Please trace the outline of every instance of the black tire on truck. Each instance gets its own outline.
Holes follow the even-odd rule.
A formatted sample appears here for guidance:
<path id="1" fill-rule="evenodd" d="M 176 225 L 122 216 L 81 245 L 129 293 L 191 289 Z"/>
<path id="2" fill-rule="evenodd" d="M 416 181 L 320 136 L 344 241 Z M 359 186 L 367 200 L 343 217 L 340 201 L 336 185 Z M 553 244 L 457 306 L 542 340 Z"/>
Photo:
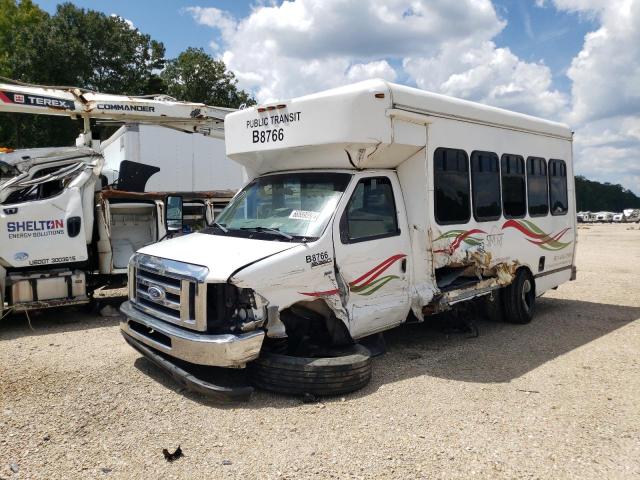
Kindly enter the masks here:
<path id="1" fill-rule="evenodd" d="M 481 310 L 485 317 L 491 321 L 500 323 L 505 321 L 504 305 L 503 298 L 503 292 L 504 288 L 499 288 L 484 296 L 479 301 Z"/>
<path id="2" fill-rule="evenodd" d="M 335 350 L 335 356 L 318 358 L 308 357 L 298 357 L 269 352 L 262 352 L 260 357 L 249 365 L 249 373 L 252 383 L 259 388 L 279 393 L 299 395 L 310 394 L 321 396 L 341 395 L 361 389 L 369 383 L 372 373 L 372 366 L 370 353 L 365 347 L 356 344 Z"/>
<path id="3" fill-rule="evenodd" d="M 514 281 L 508 286 L 503 289 L 501 293 L 503 302 L 504 312 L 504 321 L 509 323 L 520 324 L 525 324 L 530 322 L 534 316 L 536 295 L 535 288 L 535 281 L 533 277 L 527 269 L 522 268 L 517 271 Z"/>

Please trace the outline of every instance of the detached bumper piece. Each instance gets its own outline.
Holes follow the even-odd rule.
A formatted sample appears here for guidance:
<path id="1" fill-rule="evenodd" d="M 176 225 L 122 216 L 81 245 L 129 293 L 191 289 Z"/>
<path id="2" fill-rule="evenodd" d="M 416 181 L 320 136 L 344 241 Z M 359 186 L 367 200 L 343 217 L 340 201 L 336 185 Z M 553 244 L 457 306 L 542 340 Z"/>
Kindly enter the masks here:
<path id="1" fill-rule="evenodd" d="M 121 332 L 127 342 L 154 364 L 168 373 L 177 381 L 189 390 L 219 401 L 228 402 L 247 401 L 254 390 L 245 379 L 245 371 L 242 367 L 259 356 L 265 334 L 262 330 L 236 335 L 229 334 L 213 335 L 188 330 L 157 319 L 152 316 L 137 309 L 129 302 L 124 302 L 120 308 L 126 319 L 120 323 Z"/>
<path id="2" fill-rule="evenodd" d="M 248 401 L 254 390 L 250 385 L 221 385 L 213 383 L 210 379 L 206 380 L 196 375 L 199 373 L 188 370 L 201 370 L 208 367 L 194 366 L 190 367 L 182 362 L 180 366 L 172 362 L 159 353 L 141 343 L 122 331 L 122 335 L 129 344 L 159 368 L 167 372 L 171 377 L 190 391 L 194 392 L 216 401 L 228 403 Z M 244 373 L 240 370 L 232 370 L 232 372 L 239 373 Z"/>

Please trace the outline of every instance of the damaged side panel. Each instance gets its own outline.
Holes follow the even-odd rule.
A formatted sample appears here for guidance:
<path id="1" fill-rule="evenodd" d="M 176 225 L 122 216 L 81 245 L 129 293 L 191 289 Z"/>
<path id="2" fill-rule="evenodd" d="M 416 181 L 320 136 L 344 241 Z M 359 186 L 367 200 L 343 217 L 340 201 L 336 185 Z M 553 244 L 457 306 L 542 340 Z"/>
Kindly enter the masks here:
<path id="1" fill-rule="evenodd" d="M 272 336 L 282 336 L 282 327 L 277 320 L 275 309 L 280 312 L 298 304 L 320 301 L 326 306 L 325 314 L 332 314 L 349 329 L 350 317 L 346 305 L 349 293 L 344 281 L 334 265 L 333 248 L 330 237 L 311 248 L 306 244 L 300 244 L 240 270 L 228 280 L 239 288 L 251 288 L 259 295 L 268 301 L 269 320 L 267 326 L 267 335 Z M 315 253 L 323 253 L 319 262 L 310 261 Z"/>
<path id="2" fill-rule="evenodd" d="M 503 252 L 503 232 L 488 234 L 478 228 L 466 230 L 437 231 L 433 235 L 434 283 L 439 291 L 431 302 L 425 305 L 423 309 L 424 314 L 436 313 L 448 309 L 451 305 L 486 294 L 496 289 L 509 285 L 513 280 L 518 269 L 524 265 Z"/>
<path id="3" fill-rule="evenodd" d="M 0 239 L 0 256 L 7 265 L 14 267 L 38 267 L 86 261 L 88 257 L 87 245 L 92 239 L 93 194 L 99 170 L 104 160 L 92 150 L 76 149 L 39 149 L 31 151 L 19 151 L 2 156 L 2 162 L 13 166 L 13 172 L 19 172 L 12 178 L 6 179 L 0 186 Z"/>

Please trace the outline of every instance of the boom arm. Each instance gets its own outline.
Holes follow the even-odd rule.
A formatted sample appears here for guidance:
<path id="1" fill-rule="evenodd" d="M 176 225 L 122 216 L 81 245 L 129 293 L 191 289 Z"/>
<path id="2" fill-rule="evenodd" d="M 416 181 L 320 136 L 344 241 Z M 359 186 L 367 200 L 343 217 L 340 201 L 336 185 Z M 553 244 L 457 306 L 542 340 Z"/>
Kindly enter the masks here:
<path id="1" fill-rule="evenodd" d="M 189 132 L 196 132 L 208 135 L 223 132 L 224 117 L 234 109 L 211 107 L 200 103 L 180 102 L 166 96 L 144 97 L 137 97 L 99 93 L 70 87 L 46 87 L 18 84 L 0 83 L 0 112 L 29 113 L 39 115 L 69 116 L 73 118 L 83 118 L 85 122 L 85 134 L 89 131 L 89 119 L 100 119 L 128 123 L 140 123 L 161 125 Z"/>

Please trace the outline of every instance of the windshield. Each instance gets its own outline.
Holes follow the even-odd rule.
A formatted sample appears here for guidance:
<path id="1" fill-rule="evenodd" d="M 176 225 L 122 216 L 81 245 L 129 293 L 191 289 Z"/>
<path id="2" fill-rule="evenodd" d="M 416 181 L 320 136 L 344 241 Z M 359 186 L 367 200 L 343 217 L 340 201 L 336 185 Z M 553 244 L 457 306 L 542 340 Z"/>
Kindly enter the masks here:
<path id="1" fill-rule="evenodd" d="M 215 223 L 223 228 L 219 229 L 228 235 L 237 232 L 258 232 L 280 240 L 294 238 L 311 240 L 321 235 L 338 203 L 352 175 L 345 173 L 307 172 L 298 173 L 276 174 L 258 178 L 249 183 L 232 201 L 218 217 Z"/>

